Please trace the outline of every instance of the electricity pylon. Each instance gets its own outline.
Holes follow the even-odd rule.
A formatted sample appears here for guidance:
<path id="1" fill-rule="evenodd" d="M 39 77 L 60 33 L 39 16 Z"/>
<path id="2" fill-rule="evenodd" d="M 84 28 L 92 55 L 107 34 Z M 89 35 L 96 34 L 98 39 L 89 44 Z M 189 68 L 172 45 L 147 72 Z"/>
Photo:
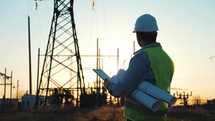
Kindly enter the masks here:
<path id="1" fill-rule="evenodd" d="M 45 106 L 49 102 L 48 97 L 52 94 L 54 90 L 64 93 L 65 90 L 70 90 L 76 99 L 76 106 L 80 106 L 80 96 L 85 95 L 85 87 L 83 71 L 81 61 L 80 55 L 77 35 L 75 25 L 73 10 L 73 4 L 74 0 L 54 0 L 54 11 L 49 35 L 42 68 L 39 84 L 37 91 L 37 96 L 36 107 L 41 103 L 39 98 L 43 97 L 43 103 Z"/>

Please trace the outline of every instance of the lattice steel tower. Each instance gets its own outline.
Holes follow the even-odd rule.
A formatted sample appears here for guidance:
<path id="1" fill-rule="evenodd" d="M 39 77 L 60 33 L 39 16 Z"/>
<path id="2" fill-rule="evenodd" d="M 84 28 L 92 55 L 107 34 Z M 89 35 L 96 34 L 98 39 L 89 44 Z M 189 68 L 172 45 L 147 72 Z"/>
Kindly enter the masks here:
<path id="1" fill-rule="evenodd" d="M 39 84 L 37 92 L 37 98 L 36 105 L 41 104 L 46 104 L 50 101 L 49 98 L 56 91 L 62 95 L 65 94 L 65 91 L 70 91 L 71 95 L 76 99 L 76 106 L 80 106 L 80 97 L 86 94 L 85 91 L 85 87 L 83 71 L 81 61 L 80 55 L 77 35 L 75 25 L 73 10 L 73 4 L 74 0 L 54 0 L 54 9 L 50 32 L 49 34 L 47 46 L 45 53 L 44 60 L 41 73 Z M 41 103 L 41 97 L 43 97 L 43 101 Z"/>

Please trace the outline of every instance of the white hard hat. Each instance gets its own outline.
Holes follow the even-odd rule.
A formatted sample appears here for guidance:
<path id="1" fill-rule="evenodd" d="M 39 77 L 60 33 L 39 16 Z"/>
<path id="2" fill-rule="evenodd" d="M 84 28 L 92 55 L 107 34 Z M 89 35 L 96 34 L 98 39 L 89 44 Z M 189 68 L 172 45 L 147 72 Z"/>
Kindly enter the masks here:
<path id="1" fill-rule="evenodd" d="M 147 14 L 143 14 L 145 15 L 140 16 L 136 21 L 134 29 L 134 32 L 154 32 L 158 31 L 158 28 L 157 23 L 155 17 L 151 16 L 153 15 Z"/>

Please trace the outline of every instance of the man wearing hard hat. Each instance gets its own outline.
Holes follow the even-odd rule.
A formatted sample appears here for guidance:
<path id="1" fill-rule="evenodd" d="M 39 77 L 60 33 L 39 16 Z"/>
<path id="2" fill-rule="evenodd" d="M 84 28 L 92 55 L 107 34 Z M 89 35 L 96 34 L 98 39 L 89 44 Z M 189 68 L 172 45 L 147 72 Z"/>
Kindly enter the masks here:
<path id="1" fill-rule="evenodd" d="M 148 82 L 168 92 L 170 91 L 170 83 L 171 83 L 174 71 L 174 66 L 173 62 L 166 52 L 162 48 L 160 43 L 156 42 L 158 28 L 156 18 L 149 14 L 144 14 L 137 19 L 135 24 L 134 31 L 136 34 L 137 41 L 141 49 L 134 53 L 134 57 L 130 61 L 129 66 L 124 75 L 123 80 L 118 83 L 111 83 L 111 80 L 104 82 L 104 86 L 107 88 L 111 95 L 118 97 L 126 97 L 125 102 L 124 115 L 128 121 L 165 121 L 166 119 L 167 106 L 165 103 L 161 103 L 160 110 L 156 112 L 152 112 L 142 105 L 137 101 L 131 97 L 132 92 L 137 88 L 139 84 L 143 82 L 143 80 Z"/>

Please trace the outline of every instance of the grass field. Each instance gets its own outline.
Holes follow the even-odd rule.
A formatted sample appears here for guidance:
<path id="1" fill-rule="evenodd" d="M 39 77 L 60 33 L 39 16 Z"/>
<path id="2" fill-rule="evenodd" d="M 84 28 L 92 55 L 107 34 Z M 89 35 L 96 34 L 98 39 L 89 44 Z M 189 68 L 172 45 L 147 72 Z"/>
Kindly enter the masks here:
<path id="1" fill-rule="evenodd" d="M 112 107 L 106 106 L 104 107 L 99 108 L 92 110 L 82 110 L 77 111 L 69 109 L 48 110 L 44 109 L 37 110 L 31 111 L 14 111 L 0 112 L 0 121 L 126 121 L 122 114 L 123 114 L 123 109 L 119 107 Z M 201 109 L 197 109 L 193 110 L 189 109 L 171 109 L 168 114 L 167 121 L 215 121 L 215 111 L 209 111 L 211 112 Z"/>

